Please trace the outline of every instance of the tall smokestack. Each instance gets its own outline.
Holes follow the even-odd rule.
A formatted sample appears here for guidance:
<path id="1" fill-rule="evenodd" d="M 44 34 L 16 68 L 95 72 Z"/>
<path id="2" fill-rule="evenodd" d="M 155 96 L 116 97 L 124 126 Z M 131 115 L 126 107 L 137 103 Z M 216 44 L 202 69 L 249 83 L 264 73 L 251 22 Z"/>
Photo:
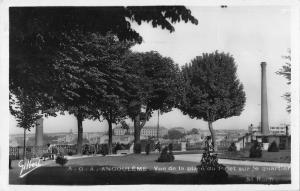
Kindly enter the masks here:
<path id="1" fill-rule="evenodd" d="M 43 146 L 43 117 L 40 117 L 37 121 L 36 125 L 35 138 L 35 146 Z"/>
<path id="2" fill-rule="evenodd" d="M 261 133 L 264 135 L 268 135 L 269 133 L 269 129 L 268 114 L 268 110 L 267 93 L 267 89 L 266 72 L 266 62 L 261 62 Z"/>

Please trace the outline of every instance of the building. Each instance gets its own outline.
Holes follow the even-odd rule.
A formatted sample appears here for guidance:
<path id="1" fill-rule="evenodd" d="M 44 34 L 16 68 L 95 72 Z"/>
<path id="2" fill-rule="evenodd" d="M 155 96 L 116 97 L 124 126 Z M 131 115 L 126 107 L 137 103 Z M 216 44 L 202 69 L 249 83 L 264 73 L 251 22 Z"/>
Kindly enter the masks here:
<path id="1" fill-rule="evenodd" d="M 269 129 L 269 134 L 272 135 L 289 135 L 289 125 L 285 124 L 281 124 L 280 126 L 270 126 Z M 248 128 L 248 132 L 255 135 L 261 135 L 261 126 L 254 126 L 251 124 Z"/>
<path id="2" fill-rule="evenodd" d="M 141 131 L 140 135 L 146 137 L 156 137 L 157 135 L 157 127 L 153 126 L 146 126 L 142 128 Z M 117 127 L 113 129 L 113 133 L 115 136 L 132 135 L 134 134 L 134 129 L 135 128 L 131 127 L 127 130 L 120 127 Z M 164 127 L 159 127 L 159 137 L 162 137 L 168 134 L 168 129 L 167 129 Z"/>
<path id="3" fill-rule="evenodd" d="M 142 136 L 151 137 L 157 137 L 157 127 L 149 126 L 142 128 L 141 133 Z M 158 134 L 159 132 L 158 136 L 161 137 L 162 137 L 168 134 L 168 129 L 167 129 L 164 127 L 159 127 L 159 131 Z"/>
<path id="4" fill-rule="evenodd" d="M 275 126 L 277 127 L 271 126 L 270 127 L 270 134 L 275 135 L 289 135 L 289 130 L 288 132 L 289 126 L 290 125 L 283 124 L 280 126 Z"/>
<path id="5" fill-rule="evenodd" d="M 132 143 L 134 139 L 133 135 L 113 135 L 112 138 L 112 143 L 116 143 L 127 144 Z M 108 139 L 109 139 L 108 135 L 103 135 L 99 137 L 99 141 L 97 140 L 98 142 L 96 143 L 102 144 L 106 144 L 108 143 Z"/>
<path id="6" fill-rule="evenodd" d="M 115 127 L 113 130 L 113 134 L 117 136 L 125 135 L 126 134 L 130 134 L 130 135 L 134 134 L 134 128 L 132 127 L 131 126 L 128 130 L 120 127 Z"/>

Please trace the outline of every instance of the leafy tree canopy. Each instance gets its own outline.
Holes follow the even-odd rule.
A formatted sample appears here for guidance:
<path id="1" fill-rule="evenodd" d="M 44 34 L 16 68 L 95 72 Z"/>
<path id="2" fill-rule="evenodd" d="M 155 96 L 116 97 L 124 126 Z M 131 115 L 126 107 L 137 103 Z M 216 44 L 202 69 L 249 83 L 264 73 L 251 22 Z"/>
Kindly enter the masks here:
<path id="1" fill-rule="evenodd" d="M 177 139 L 181 139 L 182 138 L 185 136 L 184 134 L 177 130 L 169 130 L 168 133 L 168 138 L 173 140 Z"/>
<path id="2" fill-rule="evenodd" d="M 185 80 L 185 96 L 181 103 L 180 108 L 184 114 L 188 114 L 191 118 L 195 118 L 213 122 L 219 119 L 240 115 L 244 107 L 246 99 L 244 89 L 243 91 L 243 86 L 238 79 L 236 73 L 237 68 L 234 61 L 233 57 L 228 54 L 215 52 L 210 54 L 206 53 L 201 56 L 198 56 L 182 68 L 183 75 Z"/>
<path id="3" fill-rule="evenodd" d="M 154 28 L 159 26 L 163 29 L 168 29 L 171 33 L 175 30 L 172 24 L 180 21 L 189 22 L 196 24 L 199 22 L 191 15 L 191 11 L 183 6 L 129 6 L 127 7 L 37 7 L 15 8 L 10 8 L 11 28 L 13 39 L 20 40 L 31 36 L 31 42 L 40 44 L 47 43 L 47 38 L 55 38 L 62 32 L 70 32 L 75 29 L 92 32 L 98 32 L 104 35 L 109 31 L 110 31 L 118 36 L 120 40 L 127 40 L 142 43 L 142 37 L 133 29 L 131 27 L 130 21 L 136 22 L 140 25 L 143 22 L 150 22 Z"/>
<path id="4" fill-rule="evenodd" d="M 123 92 L 122 85 L 122 77 L 124 70 L 120 64 L 124 56 L 129 50 L 132 43 L 122 42 L 114 35 L 110 33 L 103 37 L 100 33 L 83 33 L 79 31 L 70 35 L 66 35 L 67 42 L 62 45 L 61 49 L 54 61 L 54 68 L 59 72 L 56 79 L 61 95 L 56 100 L 62 99 L 60 103 L 64 106 L 64 110 L 66 110 L 73 114 L 84 113 L 91 115 L 101 106 L 111 104 L 111 105 L 115 102 L 119 95 L 118 92 Z"/>
<path id="5" fill-rule="evenodd" d="M 210 54 L 206 53 L 202 54 L 202 56 L 198 56 L 182 68 L 185 84 L 185 93 L 183 98 L 179 107 L 183 113 L 188 115 L 192 118 L 202 119 L 208 122 L 208 126 L 211 133 L 213 149 L 217 149 L 215 142 L 216 137 L 212 125 L 212 123 L 218 119 L 227 118 L 240 115 L 244 108 L 246 98 L 243 86 L 238 79 L 236 74 L 237 68 L 234 59 L 230 54 L 220 53 L 216 52 Z"/>
<path id="6" fill-rule="evenodd" d="M 287 84 L 290 85 L 291 83 L 291 52 L 292 51 L 288 50 L 288 54 L 287 56 L 283 56 L 283 57 L 286 61 L 285 65 L 284 65 L 279 69 L 280 70 L 275 73 L 279 75 L 280 75 L 286 78 L 287 80 Z M 290 92 L 286 92 L 283 96 L 287 101 L 288 103 L 286 108 L 287 112 L 291 113 L 291 94 Z"/>
<path id="7" fill-rule="evenodd" d="M 188 134 L 199 134 L 199 130 L 195 128 L 192 128 L 191 130 L 186 133 Z"/>
<path id="8" fill-rule="evenodd" d="M 172 32 L 174 31 L 173 23 L 182 21 L 197 24 L 197 20 L 191 15 L 191 11 L 182 6 L 151 6 L 147 7 L 11 7 L 9 11 L 10 21 L 10 68 L 9 83 L 11 92 L 19 88 L 23 88 L 23 93 L 31 96 L 35 96 L 42 105 L 46 107 L 44 110 L 57 106 L 57 99 L 61 94 L 56 87 L 61 85 L 60 78 L 68 78 L 64 80 L 78 81 L 70 84 L 71 88 L 80 85 L 80 78 L 74 74 L 64 77 L 61 73 L 69 73 L 68 70 L 78 70 L 78 63 L 84 52 L 77 51 L 76 46 L 84 46 L 78 35 L 78 30 L 83 34 L 88 32 L 100 34 L 104 36 L 109 32 L 116 34 L 121 41 L 131 41 L 141 43 L 143 38 L 135 31 L 131 27 L 130 21 L 140 24 L 143 22 L 150 22 L 154 28 L 159 26 Z M 57 56 L 65 57 L 64 62 L 72 62 L 77 64 L 68 68 L 61 69 L 56 60 Z M 77 71 L 77 74 L 88 74 L 82 78 L 92 77 L 91 71 L 85 73 L 83 68 Z M 76 91 L 65 91 L 66 96 L 76 97 Z M 67 47 L 68 43 L 73 43 L 73 49 Z M 69 55 L 62 55 L 61 51 L 64 52 Z M 67 53 L 67 48 L 73 53 Z M 78 57 L 71 58 L 71 54 Z M 89 89 L 94 88 L 91 86 L 85 88 Z M 86 110 L 86 108 L 81 109 Z"/>
<path id="9" fill-rule="evenodd" d="M 133 118 L 140 113 L 141 105 L 145 105 L 147 113 L 150 114 L 154 110 L 159 110 L 162 112 L 169 112 L 172 108 L 176 106 L 179 101 L 180 97 L 180 93 L 182 93 L 182 88 L 180 70 L 178 65 L 174 64 L 172 58 L 162 57 L 158 52 L 150 51 L 152 52 L 138 53 L 133 53 L 128 56 L 124 63 L 127 70 L 127 73 L 131 75 L 127 81 L 128 83 L 126 87 L 129 93 L 127 99 L 129 103 L 128 108 L 128 113 L 131 118 Z"/>
<path id="10" fill-rule="evenodd" d="M 20 90 L 14 94 L 10 94 L 10 102 L 9 106 L 10 112 L 16 119 L 17 123 L 17 126 L 25 129 L 30 131 L 36 124 L 36 120 L 40 118 L 41 116 L 39 112 L 40 107 L 38 106 L 36 101 L 34 98 L 27 96 L 23 95 L 22 91 Z"/>

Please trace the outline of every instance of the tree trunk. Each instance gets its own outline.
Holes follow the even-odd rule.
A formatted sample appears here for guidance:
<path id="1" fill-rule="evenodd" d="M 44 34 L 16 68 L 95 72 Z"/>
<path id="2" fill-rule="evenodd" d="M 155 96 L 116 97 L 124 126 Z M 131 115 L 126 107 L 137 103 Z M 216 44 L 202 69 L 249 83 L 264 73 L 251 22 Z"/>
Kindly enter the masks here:
<path id="1" fill-rule="evenodd" d="M 140 115 L 137 115 L 134 120 L 134 148 L 139 147 L 140 147 L 140 130 L 141 132 L 140 123 Z M 133 152 L 138 153 L 140 152 L 136 152 L 136 149 L 133 150 L 135 151 Z"/>
<path id="2" fill-rule="evenodd" d="M 108 131 L 108 154 L 112 154 L 112 124 L 110 120 L 107 120 L 108 124 L 108 128 L 109 126 Z"/>
<path id="3" fill-rule="evenodd" d="M 82 117 L 78 116 L 76 116 L 77 120 L 78 132 L 77 147 L 77 154 L 81 155 L 82 154 L 82 150 L 83 134 L 83 128 L 82 124 L 83 120 Z"/>
<path id="4" fill-rule="evenodd" d="M 213 151 L 217 151 L 217 147 L 216 143 L 215 134 L 212 124 L 212 123 L 210 120 L 208 123 L 209 130 L 211 134 L 212 143 L 213 149 Z"/>

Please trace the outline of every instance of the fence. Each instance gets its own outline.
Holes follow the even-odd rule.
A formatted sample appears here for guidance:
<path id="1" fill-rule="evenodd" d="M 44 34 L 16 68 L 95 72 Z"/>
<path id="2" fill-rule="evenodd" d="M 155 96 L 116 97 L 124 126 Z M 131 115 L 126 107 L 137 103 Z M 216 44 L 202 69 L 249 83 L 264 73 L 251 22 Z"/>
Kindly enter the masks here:
<path id="1" fill-rule="evenodd" d="M 30 158 L 41 157 L 43 154 L 48 152 L 48 147 L 46 146 L 27 146 L 26 149 L 26 158 Z M 23 156 L 24 148 L 20 146 L 16 147 L 9 147 L 9 155 L 10 159 L 14 160 L 18 160 L 22 158 Z M 67 154 L 71 152 L 74 153 L 76 153 L 76 145 L 56 145 L 58 152 L 65 154 Z"/>
<path id="2" fill-rule="evenodd" d="M 198 142 L 191 144 L 192 143 L 187 143 L 186 148 L 187 151 L 196 150 L 204 150 L 204 148 L 205 144 L 202 142 Z"/>

